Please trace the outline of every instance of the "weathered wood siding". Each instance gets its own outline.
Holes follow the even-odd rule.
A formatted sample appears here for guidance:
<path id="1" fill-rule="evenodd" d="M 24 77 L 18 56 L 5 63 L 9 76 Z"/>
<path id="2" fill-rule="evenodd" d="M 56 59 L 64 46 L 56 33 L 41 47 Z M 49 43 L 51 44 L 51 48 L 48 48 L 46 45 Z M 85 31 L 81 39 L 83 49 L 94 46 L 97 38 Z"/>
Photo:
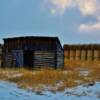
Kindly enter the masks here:
<path id="1" fill-rule="evenodd" d="M 93 50 L 87 50 L 87 59 L 88 61 L 92 61 L 93 59 Z"/>
<path id="2" fill-rule="evenodd" d="M 70 50 L 64 50 L 64 60 L 69 60 L 70 56 Z"/>
<path id="3" fill-rule="evenodd" d="M 65 45 L 64 48 L 64 62 L 68 62 L 66 61 L 70 60 L 85 61 L 100 61 L 100 45 Z M 76 53 L 75 51 L 76 49 Z"/>
<path id="4" fill-rule="evenodd" d="M 0 43 L 0 68 L 2 65 L 2 45 Z"/>
<path id="5" fill-rule="evenodd" d="M 74 60 L 76 55 L 76 50 L 70 50 L 69 52 L 70 60 Z"/>
<path id="6" fill-rule="evenodd" d="M 46 67 L 44 68 L 49 67 L 55 68 L 55 53 L 50 51 L 34 51 L 34 52 L 33 56 L 34 54 L 33 62 L 35 67 Z"/>
<path id="7" fill-rule="evenodd" d="M 13 63 L 12 53 L 9 53 L 7 52 L 3 55 L 5 56 L 3 60 L 4 60 L 3 63 L 4 61 L 3 65 L 6 67 L 11 67 Z"/>
<path id="8" fill-rule="evenodd" d="M 23 50 L 12 50 L 12 62 L 13 66 L 22 67 L 23 65 Z"/>
<path id="9" fill-rule="evenodd" d="M 80 60 L 81 58 L 81 50 L 77 50 L 76 48 L 76 55 L 75 60 Z"/>
<path id="10" fill-rule="evenodd" d="M 60 46 L 58 42 L 56 42 L 56 44 L 57 48 L 55 54 L 56 52 L 55 57 L 55 59 L 57 63 L 57 65 L 54 65 L 58 67 L 56 68 L 63 68 L 64 64 L 64 52 L 62 47 L 61 49 L 61 44 Z"/>
<path id="11" fill-rule="evenodd" d="M 87 51 L 83 49 L 82 51 L 81 49 L 81 59 L 82 61 L 86 61 L 87 57 Z"/>
<path id="12" fill-rule="evenodd" d="M 100 50 L 94 50 L 94 61 L 100 60 Z"/>

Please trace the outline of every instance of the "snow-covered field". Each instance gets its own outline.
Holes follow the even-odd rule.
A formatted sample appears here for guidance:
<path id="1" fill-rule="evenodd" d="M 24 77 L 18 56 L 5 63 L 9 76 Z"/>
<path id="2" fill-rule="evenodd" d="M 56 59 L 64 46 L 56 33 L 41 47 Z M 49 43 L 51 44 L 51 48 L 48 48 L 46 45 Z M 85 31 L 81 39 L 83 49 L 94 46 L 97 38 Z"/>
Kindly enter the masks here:
<path id="1" fill-rule="evenodd" d="M 15 84 L 3 81 L 0 81 L 0 100 L 100 100 L 100 84 L 98 81 L 95 85 L 91 86 L 83 85 L 85 86 L 79 86 L 71 89 L 67 89 L 63 92 L 52 93 L 47 91 L 47 90 L 42 92 L 40 95 L 36 94 L 37 93 L 32 93 L 32 91 L 31 90 L 27 90 L 19 89 Z"/>

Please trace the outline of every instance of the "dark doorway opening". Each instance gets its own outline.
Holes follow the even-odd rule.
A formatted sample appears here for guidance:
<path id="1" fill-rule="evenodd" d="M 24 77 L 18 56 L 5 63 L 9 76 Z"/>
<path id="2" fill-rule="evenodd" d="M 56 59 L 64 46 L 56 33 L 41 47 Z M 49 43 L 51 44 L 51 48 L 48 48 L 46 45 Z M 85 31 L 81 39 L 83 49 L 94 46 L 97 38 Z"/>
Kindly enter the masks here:
<path id="1" fill-rule="evenodd" d="M 27 50 L 25 50 L 24 53 L 24 67 L 27 68 L 33 68 L 33 51 Z"/>

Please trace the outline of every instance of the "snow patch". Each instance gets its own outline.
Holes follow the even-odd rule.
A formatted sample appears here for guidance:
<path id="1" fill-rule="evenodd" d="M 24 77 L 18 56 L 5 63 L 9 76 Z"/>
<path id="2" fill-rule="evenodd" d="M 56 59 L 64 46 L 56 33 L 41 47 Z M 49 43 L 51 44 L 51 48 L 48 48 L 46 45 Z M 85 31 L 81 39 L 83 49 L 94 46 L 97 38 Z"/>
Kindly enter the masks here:
<path id="1" fill-rule="evenodd" d="M 61 92 L 59 92 L 53 93 L 47 90 L 43 91 L 39 94 L 37 94 L 31 91 L 27 90 L 19 89 L 16 84 L 10 83 L 11 82 L 0 81 L 0 100 L 57 100 L 55 99 L 60 100 L 74 100 L 72 99 L 77 100 L 100 100 L 100 82 L 96 82 L 95 85 L 91 86 L 81 86 L 81 85 L 77 87 L 73 88 L 66 89 L 65 91 Z"/>

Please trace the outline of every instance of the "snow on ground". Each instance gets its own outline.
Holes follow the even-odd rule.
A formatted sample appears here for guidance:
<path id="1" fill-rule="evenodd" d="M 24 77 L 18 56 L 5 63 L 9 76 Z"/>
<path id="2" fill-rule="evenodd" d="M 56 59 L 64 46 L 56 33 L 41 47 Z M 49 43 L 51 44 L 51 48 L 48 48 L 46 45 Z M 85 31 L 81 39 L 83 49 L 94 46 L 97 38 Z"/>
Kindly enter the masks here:
<path id="1" fill-rule="evenodd" d="M 17 87 L 15 84 L 3 81 L 0 81 L 0 100 L 100 100 L 100 83 L 98 82 L 93 86 L 86 86 L 88 85 L 80 86 L 70 89 L 67 89 L 63 92 L 52 93 L 46 90 L 47 91 L 44 91 L 39 95 L 35 93 L 32 93 L 32 91 L 20 89 L 18 88 Z"/>

